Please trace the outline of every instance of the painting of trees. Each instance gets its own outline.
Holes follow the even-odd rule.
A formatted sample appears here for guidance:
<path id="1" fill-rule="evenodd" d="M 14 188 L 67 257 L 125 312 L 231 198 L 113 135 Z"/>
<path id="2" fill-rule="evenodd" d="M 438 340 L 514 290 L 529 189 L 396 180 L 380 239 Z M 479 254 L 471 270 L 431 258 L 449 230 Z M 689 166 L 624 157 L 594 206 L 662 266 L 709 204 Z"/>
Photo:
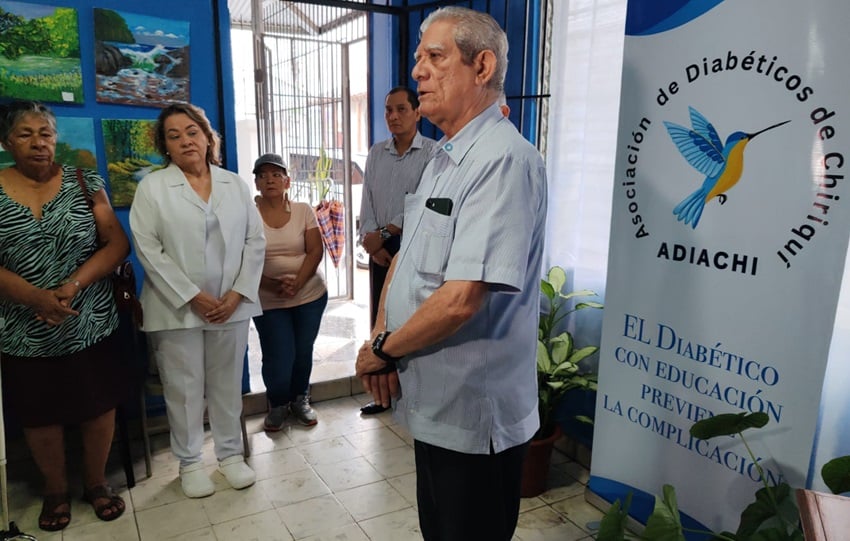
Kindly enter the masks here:
<path id="1" fill-rule="evenodd" d="M 0 97 L 32 99 L 51 102 L 83 103 L 83 97 L 77 13 L 76 9 L 0 0 Z"/>
<path id="2" fill-rule="evenodd" d="M 102 123 L 104 143 L 104 149 L 106 156 L 111 198 L 114 208 L 131 206 L 138 182 L 148 173 L 158 168 L 164 162 L 153 145 L 155 120 L 137 120 L 103 119 Z"/>

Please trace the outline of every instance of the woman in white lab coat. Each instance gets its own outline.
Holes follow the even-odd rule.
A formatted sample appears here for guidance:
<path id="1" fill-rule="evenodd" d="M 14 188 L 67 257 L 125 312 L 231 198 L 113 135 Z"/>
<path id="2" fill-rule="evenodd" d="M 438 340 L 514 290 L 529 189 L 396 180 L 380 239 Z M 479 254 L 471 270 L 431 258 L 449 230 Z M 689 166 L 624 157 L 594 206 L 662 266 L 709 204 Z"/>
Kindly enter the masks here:
<path id="1" fill-rule="evenodd" d="M 136 251 L 145 273 L 141 297 L 144 313 L 144 327 L 160 373 L 170 427 L 172 451 L 179 460 L 181 487 L 188 497 L 206 497 L 214 492 L 213 482 L 203 468 L 201 453 L 204 434 L 203 420 L 205 397 L 219 470 L 236 490 L 254 484 L 255 474 L 244 461 L 240 422 L 242 369 L 250 318 L 262 312 L 257 298 L 265 247 L 263 228 L 247 184 L 236 175 L 219 167 L 219 138 L 200 107 L 185 103 L 174 103 L 161 111 L 155 129 L 155 145 L 166 161 L 166 168 L 148 174 L 139 184 L 130 213 L 130 223 Z"/>

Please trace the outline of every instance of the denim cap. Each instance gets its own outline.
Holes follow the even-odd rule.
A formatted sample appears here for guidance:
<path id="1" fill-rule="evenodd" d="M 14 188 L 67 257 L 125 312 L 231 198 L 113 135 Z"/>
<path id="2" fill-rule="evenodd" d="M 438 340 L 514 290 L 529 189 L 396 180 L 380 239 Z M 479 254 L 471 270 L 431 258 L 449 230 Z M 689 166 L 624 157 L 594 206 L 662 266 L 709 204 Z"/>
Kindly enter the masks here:
<path id="1" fill-rule="evenodd" d="M 255 162 L 254 167 L 252 173 L 256 175 L 260 167 L 265 164 L 271 164 L 276 166 L 286 171 L 287 167 L 280 155 L 270 153 L 260 156 Z"/>

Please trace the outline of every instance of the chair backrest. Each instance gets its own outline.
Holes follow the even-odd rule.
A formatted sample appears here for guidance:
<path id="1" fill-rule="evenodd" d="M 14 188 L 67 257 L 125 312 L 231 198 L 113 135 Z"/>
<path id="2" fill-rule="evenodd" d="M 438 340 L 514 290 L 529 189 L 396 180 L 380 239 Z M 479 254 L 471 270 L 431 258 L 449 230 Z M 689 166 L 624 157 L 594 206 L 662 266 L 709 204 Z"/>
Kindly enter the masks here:
<path id="1" fill-rule="evenodd" d="M 796 489 L 796 496 L 806 541 L 843 541 L 847 539 L 850 531 L 850 498 L 806 489 Z"/>

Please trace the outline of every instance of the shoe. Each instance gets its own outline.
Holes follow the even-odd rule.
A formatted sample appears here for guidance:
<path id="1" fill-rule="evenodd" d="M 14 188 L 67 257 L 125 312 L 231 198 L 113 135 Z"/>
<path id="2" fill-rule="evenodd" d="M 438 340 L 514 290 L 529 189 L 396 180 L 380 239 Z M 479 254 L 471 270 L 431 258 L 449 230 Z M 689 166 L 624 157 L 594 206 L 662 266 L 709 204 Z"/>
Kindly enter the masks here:
<path id="1" fill-rule="evenodd" d="M 55 494 L 48 494 L 44 496 L 42 509 L 38 518 L 38 525 L 41 530 L 48 531 L 58 531 L 67 527 L 71 520 L 70 505 L 70 495 L 66 492 Z M 63 505 L 68 507 L 68 511 L 57 511 L 57 509 Z"/>
<path id="2" fill-rule="evenodd" d="M 224 476 L 233 489 L 242 489 L 250 486 L 254 484 L 256 480 L 256 474 L 244 460 L 244 458 L 241 454 L 231 456 L 219 462 L 219 470 Z"/>
<path id="3" fill-rule="evenodd" d="M 212 495 L 215 491 L 215 487 L 213 482 L 204 470 L 204 466 L 200 461 L 186 466 L 181 467 L 179 474 L 181 483 L 181 487 L 185 495 L 190 498 L 200 498 Z"/>
<path id="4" fill-rule="evenodd" d="M 265 418 L 263 424 L 264 431 L 273 432 L 282 430 L 289 412 L 289 404 L 275 407 L 270 407 L 269 412 Z"/>
<path id="5" fill-rule="evenodd" d="M 95 513 L 98 518 L 103 521 L 111 521 L 120 517 L 124 512 L 126 507 L 123 498 L 117 495 L 109 485 L 105 484 L 85 489 L 83 493 L 83 500 L 92 505 Z M 97 500 L 107 500 L 99 505 L 96 504 Z"/>
<path id="6" fill-rule="evenodd" d="M 317 424 L 317 416 L 310 404 L 310 396 L 306 394 L 302 395 L 298 395 L 290 404 L 290 409 L 292 413 L 300 423 L 306 426 L 312 426 Z"/>
<path id="7" fill-rule="evenodd" d="M 370 403 L 360 409 L 361 413 L 365 415 L 377 414 L 388 410 L 390 408 L 386 408 L 381 405 L 374 402 L 370 402 Z"/>

